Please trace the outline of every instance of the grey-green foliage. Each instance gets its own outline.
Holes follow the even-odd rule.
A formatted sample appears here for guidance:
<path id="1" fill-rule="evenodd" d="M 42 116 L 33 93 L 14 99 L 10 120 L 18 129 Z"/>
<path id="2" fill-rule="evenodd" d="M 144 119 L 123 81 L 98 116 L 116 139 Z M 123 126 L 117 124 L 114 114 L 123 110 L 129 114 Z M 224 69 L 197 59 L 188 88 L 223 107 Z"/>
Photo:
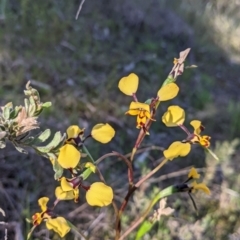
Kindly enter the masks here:
<path id="1" fill-rule="evenodd" d="M 9 141 L 13 144 L 18 151 L 22 153 L 28 153 L 25 149 L 27 147 L 33 148 L 37 153 L 47 158 L 56 159 L 57 153 L 59 149 L 63 144 L 66 138 L 65 134 L 61 134 L 61 132 L 57 132 L 54 134 L 51 133 L 51 129 L 47 129 L 42 132 L 32 135 L 32 130 L 39 128 L 38 118 L 44 108 L 47 108 L 51 106 L 51 102 L 42 103 L 39 95 L 38 91 L 30 86 L 30 82 L 28 82 L 24 91 L 26 97 L 24 100 L 24 106 L 21 105 L 13 107 L 13 105 L 11 102 L 1 107 L 0 118 L 0 148 L 6 148 L 6 142 Z M 58 166 L 54 166 L 58 171 L 62 171 Z M 52 134 L 53 135 L 52 139 L 51 138 Z"/>

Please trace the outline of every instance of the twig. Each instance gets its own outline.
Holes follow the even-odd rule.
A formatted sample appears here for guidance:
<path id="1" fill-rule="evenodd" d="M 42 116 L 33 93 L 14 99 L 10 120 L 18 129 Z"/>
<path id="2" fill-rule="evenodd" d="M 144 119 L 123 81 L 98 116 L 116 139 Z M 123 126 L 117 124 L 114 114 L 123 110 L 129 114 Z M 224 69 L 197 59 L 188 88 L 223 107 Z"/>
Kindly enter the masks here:
<path id="1" fill-rule="evenodd" d="M 80 12 L 85 1 L 86 0 L 82 0 L 79 6 L 75 19 L 77 20 L 79 16 Z"/>

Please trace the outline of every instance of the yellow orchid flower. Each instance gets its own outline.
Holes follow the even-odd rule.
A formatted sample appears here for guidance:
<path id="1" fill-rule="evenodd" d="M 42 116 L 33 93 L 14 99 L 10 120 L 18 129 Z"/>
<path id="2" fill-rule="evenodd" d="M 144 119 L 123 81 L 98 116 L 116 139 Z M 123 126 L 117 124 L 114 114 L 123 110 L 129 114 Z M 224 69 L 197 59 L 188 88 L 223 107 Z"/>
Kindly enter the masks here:
<path id="1" fill-rule="evenodd" d="M 81 179 L 76 177 L 71 179 L 68 179 L 64 177 L 62 177 L 60 181 L 61 181 L 60 186 L 58 186 L 55 190 L 55 195 L 58 200 L 70 200 L 74 199 L 75 202 L 78 202 L 79 196 L 79 186 L 81 183 Z"/>
<path id="2" fill-rule="evenodd" d="M 134 116 L 136 115 L 137 117 L 137 128 L 143 128 L 145 131 L 145 125 L 148 119 L 151 119 L 152 121 L 156 121 L 155 120 L 151 118 L 150 107 L 148 104 L 137 102 L 131 102 L 129 109 L 125 114 L 128 114 Z"/>
<path id="3" fill-rule="evenodd" d="M 191 191 L 193 192 L 197 190 L 200 190 L 204 192 L 209 195 L 210 195 L 211 191 L 210 193 L 210 189 L 205 185 L 207 184 L 201 183 L 197 183 L 195 180 L 192 184 L 192 189 Z"/>
<path id="4" fill-rule="evenodd" d="M 50 218 L 50 214 L 49 216 L 46 212 L 47 212 L 47 204 L 49 200 L 49 198 L 47 197 L 43 197 L 38 200 L 38 203 L 42 211 L 39 214 L 38 212 L 33 215 L 32 217 L 33 223 L 33 225 L 38 226 L 36 225 L 40 225 L 43 220 L 43 219 Z"/>
<path id="5" fill-rule="evenodd" d="M 112 203 L 113 197 L 113 192 L 112 188 L 108 186 L 101 182 L 94 182 L 87 191 L 86 195 L 86 199 L 89 205 L 93 206 L 97 206 L 102 207 L 107 206 Z"/>
<path id="6" fill-rule="evenodd" d="M 34 227 L 33 228 L 28 236 L 28 238 L 29 238 L 32 231 L 36 226 L 40 225 L 43 220 L 44 222 L 45 220 L 47 229 L 52 230 L 53 230 L 59 234 L 61 236 L 59 237 L 64 237 L 70 230 L 71 229 L 64 217 L 52 217 L 53 214 L 50 209 L 47 208 L 47 204 L 49 200 L 49 198 L 45 197 L 43 197 L 38 200 L 38 203 L 42 211 L 39 213 L 35 213 L 32 217 Z"/>
<path id="7" fill-rule="evenodd" d="M 66 143 L 70 143 L 76 145 L 78 145 L 83 139 L 84 132 L 85 128 L 81 129 L 76 125 L 72 125 L 68 127 L 67 132 L 67 138 Z"/>
<path id="8" fill-rule="evenodd" d="M 200 177 L 200 173 L 199 175 L 196 169 L 197 168 L 192 167 L 188 175 L 188 178 L 191 179 L 199 179 Z"/>
<path id="9" fill-rule="evenodd" d="M 194 120 L 189 123 L 193 126 L 194 130 L 194 136 L 190 141 L 193 143 L 198 143 L 202 146 L 206 148 L 210 147 L 210 141 L 211 137 L 206 135 L 201 136 L 200 133 L 204 130 L 204 126 L 201 123 L 201 121 L 195 120 Z"/>
<path id="10" fill-rule="evenodd" d="M 137 75 L 133 73 L 132 73 L 127 76 L 120 79 L 118 86 L 120 90 L 121 91 L 125 94 L 131 96 L 135 94 L 138 88 L 139 79 Z"/>

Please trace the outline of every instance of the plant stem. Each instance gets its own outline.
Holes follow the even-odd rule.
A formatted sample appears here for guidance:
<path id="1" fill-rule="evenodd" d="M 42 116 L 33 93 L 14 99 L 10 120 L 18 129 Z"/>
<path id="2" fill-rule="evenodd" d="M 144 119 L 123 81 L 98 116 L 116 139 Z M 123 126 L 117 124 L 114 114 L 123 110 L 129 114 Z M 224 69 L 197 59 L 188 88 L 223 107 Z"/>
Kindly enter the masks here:
<path id="1" fill-rule="evenodd" d="M 134 230 L 137 226 L 141 224 L 148 215 L 151 210 L 153 207 L 161 198 L 171 195 L 176 192 L 174 186 L 169 186 L 171 187 L 168 187 L 159 192 L 157 196 L 155 196 L 153 200 L 152 200 L 147 208 L 140 217 L 140 218 L 137 219 L 126 231 L 119 239 L 120 240 L 122 240 Z"/>
<path id="2" fill-rule="evenodd" d="M 120 238 L 121 228 L 121 218 L 122 214 L 126 207 L 129 200 L 129 199 L 137 188 L 141 186 L 140 185 L 154 174 L 164 166 L 168 161 L 168 159 L 163 158 L 163 161 L 155 168 L 145 176 L 141 179 L 134 185 L 130 186 L 127 194 L 124 199 L 120 208 L 119 211 L 118 215 L 116 217 L 116 222 L 115 226 L 116 232 L 115 240 L 117 240 Z"/>
<path id="3" fill-rule="evenodd" d="M 89 157 L 94 164 L 95 164 L 95 162 L 92 156 L 85 145 L 83 143 L 83 149 L 85 152 Z"/>

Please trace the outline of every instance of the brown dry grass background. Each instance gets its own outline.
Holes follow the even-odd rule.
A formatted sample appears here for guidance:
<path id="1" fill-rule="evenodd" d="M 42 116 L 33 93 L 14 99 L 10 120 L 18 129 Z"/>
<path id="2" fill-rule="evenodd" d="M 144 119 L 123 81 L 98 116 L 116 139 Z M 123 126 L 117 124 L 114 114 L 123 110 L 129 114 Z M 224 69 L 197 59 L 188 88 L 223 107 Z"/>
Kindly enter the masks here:
<path id="1" fill-rule="evenodd" d="M 53 105 L 50 111 L 45 112 L 41 119 L 42 129 L 49 128 L 64 131 L 69 124 L 77 124 L 89 130 L 97 122 L 110 122 L 117 131 L 117 136 L 110 145 L 104 147 L 90 140 L 88 145 L 95 159 L 104 153 L 115 150 L 125 153 L 130 151 L 137 134 L 133 118 L 123 116 L 130 100 L 118 91 L 117 84 L 119 79 L 130 72 L 135 72 L 140 76 L 139 98 L 143 101 L 156 92 L 172 67 L 172 60 L 181 51 L 188 47 L 193 48 L 186 63 L 199 65 L 197 69 L 187 71 L 178 80 L 181 91 L 177 99 L 167 104 L 178 104 L 186 109 L 188 121 L 194 118 L 201 119 L 206 127 L 206 133 L 212 135 L 212 147 L 222 161 L 217 162 L 196 148 L 187 159 L 177 159 L 165 167 L 162 172 L 155 176 L 138 191 L 131 201 L 123 219 L 123 229 L 127 229 L 128 223 L 140 214 L 157 189 L 182 181 L 186 178 L 186 172 L 179 171 L 193 165 L 199 168 L 212 191 L 212 195 L 208 197 L 200 194 L 195 197 L 200 212 L 197 217 L 189 198 L 184 194 L 169 197 L 167 204 L 176 210 L 171 217 L 164 217 L 144 239 L 185 240 L 206 239 L 233 240 L 240 239 L 239 162 L 238 140 L 240 132 L 239 118 L 240 114 L 239 94 L 240 86 L 240 2 L 236 0 L 201 1 L 193 0 L 178 1 L 168 0 L 144 0 L 120 1 L 115 0 L 95 1 L 86 0 L 78 20 L 74 19 L 80 1 L 0 0 L 0 7 L 0 98 L 1 105 L 10 101 L 19 104 L 23 103 L 23 89 L 29 79 L 40 92 L 43 101 L 52 101 Z M 25 240 L 29 227 L 24 218 L 30 218 L 33 212 L 38 210 L 37 199 L 47 194 L 53 202 L 53 191 L 57 184 L 53 179 L 53 174 L 49 160 L 38 157 L 31 149 L 28 156 L 19 155 L 10 144 L 0 154 L 0 207 L 5 211 L 6 217 L 0 216 L 0 220 L 8 223 L 8 239 Z M 83 192 L 79 204 L 64 202 L 57 207 L 58 211 L 92 239 L 113 239 L 114 233 L 112 226 L 113 212 L 112 208 L 94 209 L 86 206 Z M 106 177 L 108 183 L 116 189 L 116 200 L 119 204 L 127 189 L 126 183 L 127 179 L 125 165 L 113 159 L 109 159 L 99 166 Z M 144 142 L 144 146 L 155 145 L 159 147 L 166 147 L 175 139 L 183 139 L 180 131 L 165 128 L 161 123 L 161 115 L 168 105 L 162 107 L 157 121 L 153 126 L 150 137 Z M 161 157 L 161 151 L 156 150 L 143 153 L 138 156 L 135 166 L 136 178 L 156 164 L 155 159 Z M 60 239 L 52 235 L 42 227 L 37 229 L 33 239 Z M 81 239 L 71 232 L 65 239 Z M 1 239 L 3 239 L 5 226 L 0 224 Z M 128 239 L 134 239 L 133 233 Z"/>

